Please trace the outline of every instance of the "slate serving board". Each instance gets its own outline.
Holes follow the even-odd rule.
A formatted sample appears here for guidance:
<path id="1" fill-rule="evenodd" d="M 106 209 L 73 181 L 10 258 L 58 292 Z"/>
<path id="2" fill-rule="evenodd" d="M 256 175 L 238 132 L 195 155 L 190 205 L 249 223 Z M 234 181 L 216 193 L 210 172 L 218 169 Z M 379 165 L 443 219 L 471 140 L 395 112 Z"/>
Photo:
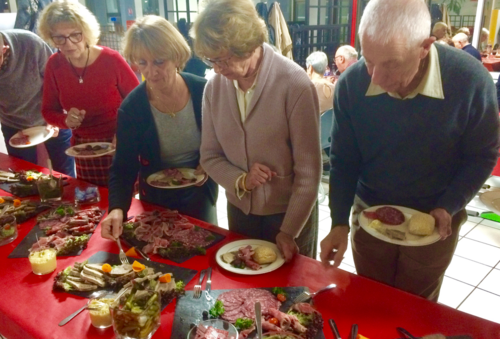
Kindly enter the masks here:
<path id="1" fill-rule="evenodd" d="M 201 299 L 193 299 L 193 291 L 186 291 L 186 295 L 181 298 L 177 301 L 172 329 L 171 339 L 186 339 L 189 330 L 203 320 L 203 311 L 208 311 L 214 304 L 219 295 L 230 290 L 230 289 L 223 290 L 212 290 L 210 294 L 213 298 L 210 302 L 206 297 L 206 292 L 203 292 Z M 281 312 L 286 312 L 291 307 L 293 299 L 301 293 L 310 290 L 306 287 L 283 287 L 283 288 L 287 294 L 287 299 L 280 308 Z M 255 330 L 247 338 L 252 339 L 258 338 Z M 325 338 L 324 334 L 320 331 L 315 339 L 323 339 Z M 262 288 L 262 289 L 271 291 L 273 288 Z"/>
<path id="2" fill-rule="evenodd" d="M 25 237 L 16 247 L 9 255 L 8 258 L 28 258 L 30 253 L 29 250 L 32 246 L 37 240 L 37 238 L 46 237 L 45 231 L 40 229 L 37 223 Z M 73 251 L 72 251 L 61 256 L 61 257 L 78 256 L 82 253 L 84 249 L 78 249 Z M 101 210 L 102 214 L 101 218 L 97 224 L 98 225 L 101 221 L 104 216 L 106 211 Z M 90 239 L 94 233 L 90 234 Z"/>
<path id="3" fill-rule="evenodd" d="M 38 202 L 35 210 L 32 212 L 26 215 L 22 218 L 21 218 L 18 216 L 16 216 L 16 221 L 18 225 L 36 216 L 46 210 L 51 208 L 51 206 L 47 204 L 41 203 Z"/>
<path id="4" fill-rule="evenodd" d="M 34 184 L 28 186 L 34 186 L 31 192 L 24 194 L 20 194 L 16 195 L 11 191 L 11 187 L 20 184 L 19 182 L 4 182 L 0 183 L 0 189 L 1 189 L 14 195 L 17 197 L 22 197 L 20 198 L 31 196 L 37 196 L 39 195 L 38 190 L 35 182 Z M 68 178 L 64 177 L 63 180 L 63 186 L 65 186 L 69 185 L 69 183 L 66 179 Z M 22 184 L 20 185 L 25 185 L 27 186 L 26 184 Z"/>
<path id="5" fill-rule="evenodd" d="M 137 261 L 145 265 L 145 266 L 154 268 L 155 272 L 172 273 L 176 282 L 182 280 L 187 285 L 198 272 L 195 270 L 152 261 L 148 261 L 144 259 L 134 258 L 129 258 L 130 263 Z M 99 251 L 93 255 L 88 260 L 89 263 L 107 263 L 111 265 L 120 265 L 121 263 L 119 258 L 119 254 L 115 254 L 103 251 Z M 68 291 L 67 293 L 86 298 L 89 298 L 92 293 L 95 291 Z M 98 288 L 97 290 L 106 290 L 111 293 L 116 291 L 109 287 L 107 288 Z M 66 266 L 57 271 L 60 272 L 66 268 Z M 162 309 L 167 306 L 168 305 L 162 305 Z"/>
<path id="6" fill-rule="evenodd" d="M 125 238 L 122 234 L 121 239 L 130 247 L 135 247 L 141 249 L 149 243 L 142 241 L 138 240 L 135 238 Z M 179 264 L 183 263 L 199 254 L 190 254 L 190 255 L 175 257 L 162 257 L 172 261 Z M 226 237 L 223 235 L 210 230 L 208 230 L 216 239 L 209 245 L 203 248 L 207 249 L 213 246 L 222 241 Z M 200 227 L 202 226 L 194 225 Z"/>

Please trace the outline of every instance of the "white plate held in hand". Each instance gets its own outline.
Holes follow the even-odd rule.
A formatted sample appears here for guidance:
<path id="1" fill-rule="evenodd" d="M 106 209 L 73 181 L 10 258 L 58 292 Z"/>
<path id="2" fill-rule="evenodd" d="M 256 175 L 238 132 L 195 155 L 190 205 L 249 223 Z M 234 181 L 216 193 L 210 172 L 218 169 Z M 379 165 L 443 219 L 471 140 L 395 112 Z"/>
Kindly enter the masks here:
<path id="1" fill-rule="evenodd" d="M 38 145 L 46 141 L 52 137 L 54 133 L 54 129 L 49 129 L 45 126 L 37 126 L 35 127 L 29 128 L 21 131 L 15 134 L 9 141 L 9 145 L 15 148 L 26 148 Z M 12 143 L 12 139 L 17 138 L 20 134 L 21 133 L 29 137 L 29 144 L 16 145 Z"/>
<path id="2" fill-rule="evenodd" d="M 246 275 L 257 275 L 267 273 L 275 270 L 282 266 L 285 262 L 283 257 L 276 244 L 267 241 L 256 239 L 246 239 L 232 242 L 225 245 L 218 250 L 216 254 L 216 261 L 218 265 L 228 271 L 239 274 Z M 244 247 L 249 245 L 252 246 L 252 250 L 259 246 L 263 246 L 268 247 L 274 250 L 277 256 L 276 260 L 273 263 L 265 265 L 261 265 L 261 269 L 255 270 L 245 267 L 244 269 L 236 268 L 222 260 L 222 255 L 228 252 L 237 252 L 240 247 Z"/>
<path id="3" fill-rule="evenodd" d="M 375 212 L 378 208 L 385 207 L 383 206 L 373 206 L 360 213 L 358 219 L 360 226 L 368 233 L 374 237 L 389 243 L 405 246 L 425 246 L 436 242 L 440 240 L 440 237 L 437 226 L 434 231 L 430 236 L 423 236 L 413 235 L 408 232 L 409 221 L 413 214 L 420 212 L 410 208 L 399 206 L 389 206 L 386 207 L 391 207 L 397 209 L 403 213 L 405 217 L 405 221 L 403 224 L 394 226 L 381 223 L 385 228 L 405 232 L 406 236 L 406 240 L 398 240 L 390 238 L 384 234 L 381 233 L 368 225 L 375 219 L 368 218 L 364 215 L 364 211 L 370 212 Z"/>

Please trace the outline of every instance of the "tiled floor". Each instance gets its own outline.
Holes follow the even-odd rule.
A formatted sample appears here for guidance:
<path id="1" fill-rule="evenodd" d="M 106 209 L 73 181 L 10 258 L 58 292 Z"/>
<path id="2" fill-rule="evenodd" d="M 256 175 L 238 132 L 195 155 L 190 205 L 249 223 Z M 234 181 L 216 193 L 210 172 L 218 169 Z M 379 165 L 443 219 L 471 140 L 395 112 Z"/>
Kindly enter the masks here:
<path id="1" fill-rule="evenodd" d="M 438 302 L 488 320 L 500 323 L 500 223 L 476 217 L 469 217 L 467 222 L 462 226 L 460 233 L 460 239 L 453 259 L 446 273 Z M 331 226 L 328 204 L 328 198 L 319 207 L 319 242 L 327 235 Z M 220 187 L 219 198 L 217 204 L 219 226 L 228 228 L 226 205 L 227 206 L 224 190 Z M 350 245 L 340 268 L 351 273 L 356 273 Z M 467 207 L 480 212 L 487 210 L 485 206 L 476 197 Z"/>

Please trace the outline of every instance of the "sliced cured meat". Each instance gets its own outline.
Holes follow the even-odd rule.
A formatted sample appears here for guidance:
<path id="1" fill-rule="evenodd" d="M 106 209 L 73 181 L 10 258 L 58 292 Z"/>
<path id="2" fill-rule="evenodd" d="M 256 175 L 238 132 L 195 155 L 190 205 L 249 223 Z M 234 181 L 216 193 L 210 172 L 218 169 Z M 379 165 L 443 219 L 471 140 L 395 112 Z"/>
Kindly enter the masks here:
<path id="1" fill-rule="evenodd" d="M 272 308 L 279 309 L 281 304 L 272 293 L 266 290 L 258 289 L 244 289 L 240 290 L 233 290 L 221 294 L 218 298 L 224 305 L 225 311 L 222 318 L 233 323 L 239 318 L 246 318 L 255 319 L 255 302 L 259 301 L 261 304 L 261 308 L 262 314 L 267 314 L 269 309 Z"/>
<path id="2" fill-rule="evenodd" d="M 249 244 L 248 246 L 239 248 L 238 257 L 245 262 L 245 265 L 250 268 L 254 270 L 259 270 L 261 267 L 258 263 L 253 260 L 252 256 L 253 256 L 255 252 Z"/>
<path id="3" fill-rule="evenodd" d="M 370 219 L 377 219 L 377 213 L 374 211 L 363 211 L 364 216 Z"/>
<path id="4" fill-rule="evenodd" d="M 290 330 L 291 330 L 297 333 L 305 333 L 307 330 L 307 328 L 300 324 L 299 320 L 296 316 L 284 313 L 274 308 L 270 308 L 268 311 L 269 314 L 278 319 L 278 320 L 280 324 L 280 328 L 285 331 Z"/>
<path id="5" fill-rule="evenodd" d="M 404 214 L 399 210 L 395 208 L 386 206 L 385 207 L 381 207 L 376 210 L 377 218 L 379 220 L 383 223 L 389 225 L 399 225 L 403 223 L 404 223 L 405 219 Z"/>
<path id="6" fill-rule="evenodd" d="M 154 238 L 154 242 L 150 243 L 143 248 L 143 252 L 147 254 L 154 253 L 154 254 L 158 253 L 158 249 L 161 248 L 167 248 L 169 245 L 169 240 L 158 237 L 155 237 L 157 238 Z"/>

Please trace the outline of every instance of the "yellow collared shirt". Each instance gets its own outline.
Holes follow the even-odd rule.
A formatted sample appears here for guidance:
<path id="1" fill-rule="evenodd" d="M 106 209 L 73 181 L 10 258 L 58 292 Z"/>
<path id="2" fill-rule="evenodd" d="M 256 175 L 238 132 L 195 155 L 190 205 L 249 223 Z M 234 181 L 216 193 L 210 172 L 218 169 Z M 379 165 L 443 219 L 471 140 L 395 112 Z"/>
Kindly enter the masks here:
<path id="1" fill-rule="evenodd" d="M 365 96 L 375 96 L 386 93 L 392 97 L 403 100 L 416 98 L 415 97 L 419 94 L 433 98 L 440 99 L 444 99 L 444 92 L 442 83 L 438 52 L 434 44 L 430 47 L 429 58 L 429 66 L 422 80 L 415 90 L 405 97 L 403 99 L 398 93 L 388 92 L 386 91 L 379 86 L 374 84 L 371 82 Z"/>

